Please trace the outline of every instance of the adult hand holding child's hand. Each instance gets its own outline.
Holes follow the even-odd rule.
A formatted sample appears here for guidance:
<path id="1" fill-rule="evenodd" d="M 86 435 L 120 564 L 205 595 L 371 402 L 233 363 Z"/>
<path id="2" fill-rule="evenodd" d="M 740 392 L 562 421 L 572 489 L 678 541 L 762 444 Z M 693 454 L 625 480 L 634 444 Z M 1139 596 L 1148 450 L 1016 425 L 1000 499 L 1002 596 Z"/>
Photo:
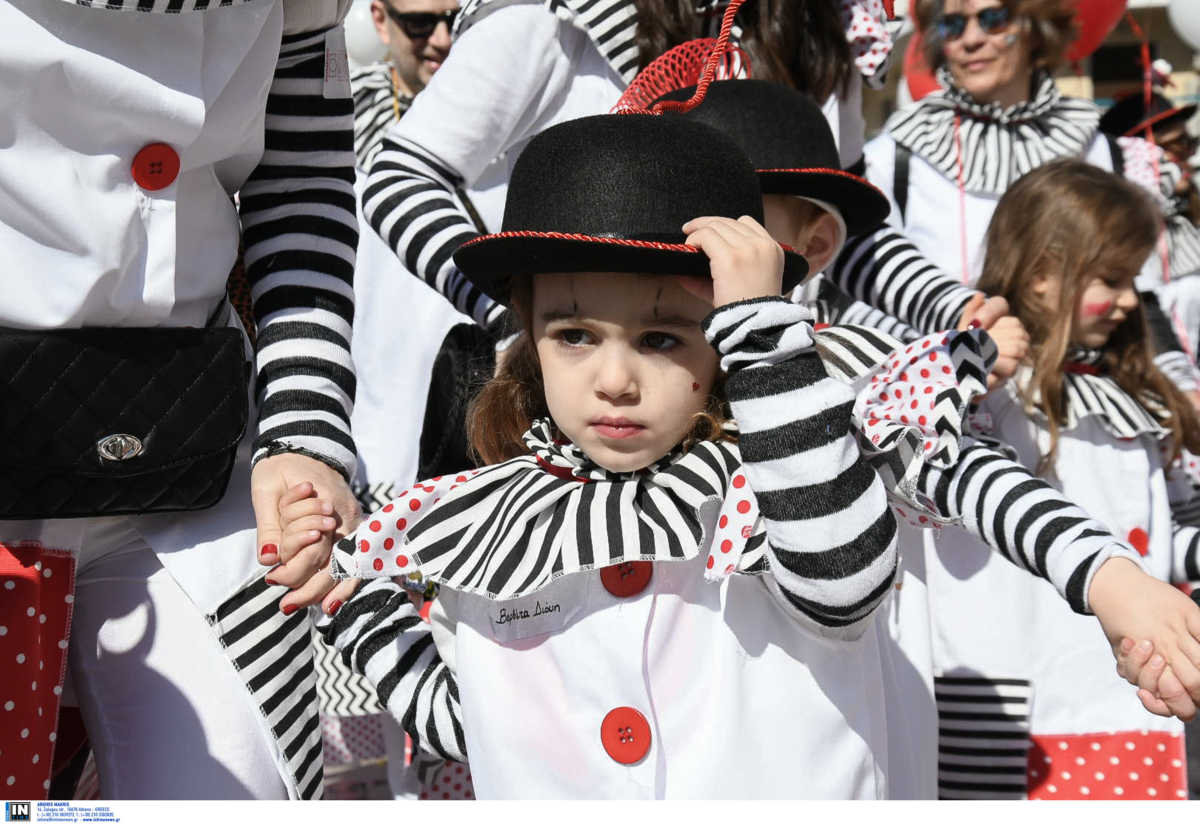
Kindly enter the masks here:
<path id="1" fill-rule="evenodd" d="M 682 227 L 688 244 L 700 248 L 710 259 L 711 281 L 696 277 L 680 277 L 681 282 L 687 289 L 716 307 L 759 297 L 777 297 L 781 294 L 784 263 L 784 250 L 753 217 L 743 216 L 735 220 L 724 217 L 707 216 L 691 220 Z"/>
<path id="2" fill-rule="evenodd" d="M 1162 716 L 1174 715 L 1186 721 L 1193 719 L 1200 704 L 1200 607 L 1176 588 L 1147 574 L 1126 558 L 1110 558 L 1094 573 L 1089 592 L 1089 603 L 1113 647 L 1118 674 L 1139 687 L 1138 696 L 1147 710 Z"/>

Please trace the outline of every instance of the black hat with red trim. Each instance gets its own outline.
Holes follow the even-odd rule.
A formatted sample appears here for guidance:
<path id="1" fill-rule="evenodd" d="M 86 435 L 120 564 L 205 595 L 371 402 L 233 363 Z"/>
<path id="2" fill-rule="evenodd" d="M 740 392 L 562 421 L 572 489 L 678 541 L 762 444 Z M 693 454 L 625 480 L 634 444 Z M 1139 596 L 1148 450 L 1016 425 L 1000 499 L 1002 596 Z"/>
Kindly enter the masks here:
<path id="1" fill-rule="evenodd" d="M 1115 136 L 1137 136 L 1148 127 L 1156 129 L 1165 129 L 1169 124 L 1177 122 L 1181 125 L 1192 117 L 1197 111 L 1197 104 L 1177 106 L 1159 92 L 1153 92 L 1148 108 L 1143 92 L 1139 91 L 1121 98 L 1100 118 L 1099 126 L 1102 131 Z"/>
<path id="2" fill-rule="evenodd" d="M 683 223 L 700 216 L 750 217 L 763 221 L 760 187 L 751 163 L 731 139 L 706 125 L 680 117 L 642 113 L 592 116 L 557 124 L 533 138 L 518 157 L 510 177 L 501 232 L 465 242 L 454 254 L 456 264 L 471 281 L 492 298 L 507 303 L 513 276 L 543 273 L 589 271 L 710 276 L 709 259 L 700 249 L 684 244 Z M 809 270 L 805 258 L 786 248 L 782 290 L 786 292 L 802 282 Z"/>
<path id="3" fill-rule="evenodd" d="M 809 96 L 788 87 L 760 80 L 721 80 L 710 84 L 703 101 L 688 111 L 673 116 L 696 121 L 713 127 L 734 139 L 756 168 L 763 194 L 782 194 L 813 198 L 832 204 L 839 210 L 850 235 L 872 231 L 886 218 L 890 208 L 887 198 L 880 190 L 862 178 L 842 170 L 836 142 L 822 111 Z M 687 100 L 693 96 L 696 87 L 688 86 L 663 95 L 660 100 Z"/>

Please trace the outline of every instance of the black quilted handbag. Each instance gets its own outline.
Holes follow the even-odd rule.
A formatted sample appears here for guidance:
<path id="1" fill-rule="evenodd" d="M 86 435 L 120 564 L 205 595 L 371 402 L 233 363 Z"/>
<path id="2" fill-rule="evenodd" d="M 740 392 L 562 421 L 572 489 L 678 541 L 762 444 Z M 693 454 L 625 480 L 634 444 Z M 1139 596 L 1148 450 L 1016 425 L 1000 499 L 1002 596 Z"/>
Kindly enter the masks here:
<path id="1" fill-rule="evenodd" d="M 216 504 L 224 493 L 248 419 L 247 383 L 249 374 L 241 331 L 231 328 L 115 328 L 43 331 L 0 329 L 0 440 L 0 519 L 44 519 L 202 509 Z"/>

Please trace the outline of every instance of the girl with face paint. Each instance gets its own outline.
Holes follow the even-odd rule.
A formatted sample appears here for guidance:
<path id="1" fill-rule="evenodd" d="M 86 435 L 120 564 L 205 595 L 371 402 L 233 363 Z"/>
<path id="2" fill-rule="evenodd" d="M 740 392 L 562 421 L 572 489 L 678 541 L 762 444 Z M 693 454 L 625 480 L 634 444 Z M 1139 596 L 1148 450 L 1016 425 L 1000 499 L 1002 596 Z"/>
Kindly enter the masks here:
<path id="1" fill-rule="evenodd" d="M 970 798 L 1000 792 L 1035 798 L 1186 798 L 1182 724 L 1147 713 L 1137 698 L 1153 711 L 1185 698 L 1196 674 L 1188 662 L 1197 660 L 1195 611 L 1175 589 L 1161 585 L 1200 579 L 1200 530 L 1173 522 L 1180 487 L 1191 490 L 1178 458 L 1200 447 L 1200 426 L 1188 400 L 1153 364 L 1145 316 L 1132 282 L 1163 228 L 1147 196 L 1132 183 L 1072 158 L 1048 163 L 1015 182 L 1000 200 L 987 232 L 985 262 L 978 287 L 1005 299 L 1031 336 L 1030 351 L 1011 382 L 987 397 L 972 420 L 977 429 L 1011 447 L 1018 460 L 1135 548 L 1141 558 L 1113 560 L 1096 573 L 1089 589 L 1090 606 L 1097 615 L 1115 607 L 1138 621 L 1178 609 L 1182 660 L 1171 656 L 1165 635 L 1135 653 L 1150 664 L 1135 679 L 1143 689 L 1137 695 L 1111 670 L 1109 650 L 1088 617 L 1072 613 L 1046 584 L 989 556 L 982 544 L 955 531 L 944 534 L 928 571 L 937 636 L 938 706 L 960 742 L 942 735 L 943 756 L 961 743 L 956 759 L 941 758 L 940 786 Z M 1027 731 L 1010 789 L 984 788 L 979 778 L 990 765 L 1004 775 L 1008 744 L 986 741 L 998 718 Z M 985 493 L 981 511 L 1008 507 L 1026 512 L 1012 540 L 1048 513 L 1030 483 Z M 982 694 L 994 694 L 998 703 L 983 711 L 965 703 Z M 1113 646 L 1135 646 L 1110 636 Z"/>

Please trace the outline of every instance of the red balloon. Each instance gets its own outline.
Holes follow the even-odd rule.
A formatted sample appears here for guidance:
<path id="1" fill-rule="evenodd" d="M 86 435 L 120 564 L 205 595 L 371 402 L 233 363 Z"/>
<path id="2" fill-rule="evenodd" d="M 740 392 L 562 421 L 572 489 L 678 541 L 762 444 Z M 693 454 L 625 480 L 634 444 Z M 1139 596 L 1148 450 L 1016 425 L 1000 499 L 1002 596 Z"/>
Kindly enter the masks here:
<path id="1" fill-rule="evenodd" d="M 1126 11 L 1126 0 L 1077 0 L 1077 21 L 1079 28 L 1079 35 L 1069 48 L 1066 55 L 1067 59 L 1072 62 L 1081 60 L 1094 52 L 1113 30 Z"/>
<path id="2" fill-rule="evenodd" d="M 912 101 L 916 101 L 933 92 L 937 91 L 940 87 L 924 57 L 924 46 L 919 32 L 914 32 L 907 47 L 904 58 L 904 73 Z"/>

